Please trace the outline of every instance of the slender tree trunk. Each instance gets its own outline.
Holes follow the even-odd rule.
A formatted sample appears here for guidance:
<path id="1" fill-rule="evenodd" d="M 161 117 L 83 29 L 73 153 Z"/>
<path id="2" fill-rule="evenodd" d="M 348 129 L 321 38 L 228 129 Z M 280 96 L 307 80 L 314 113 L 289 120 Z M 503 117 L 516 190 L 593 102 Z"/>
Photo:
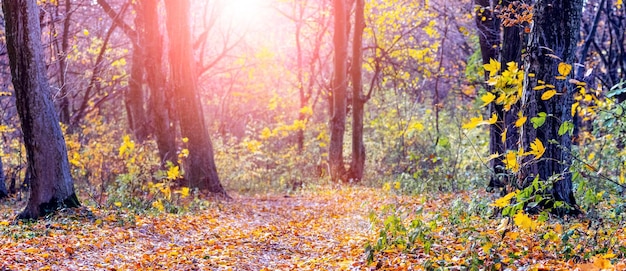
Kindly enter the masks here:
<path id="1" fill-rule="evenodd" d="M 6 185 L 6 176 L 4 172 L 2 160 L 0 158 L 0 199 L 4 198 L 8 196 L 8 191 Z"/>
<path id="2" fill-rule="evenodd" d="M 334 36 L 333 40 L 334 50 L 334 73 L 331 96 L 332 104 L 330 127 L 329 159 L 331 180 L 338 181 L 345 177 L 345 167 L 343 159 L 343 148 L 346 117 L 346 112 L 347 72 L 347 23 L 348 18 L 345 0 L 333 0 L 334 14 Z"/>
<path id="3" fill-rule="evenodd" d="M 304 75 L 303 58 L 303 52 L 301 44 L 301 31 L 304 23 L 303 20 L 304 6 L 306 5 L 306 1 L 303 2 L 299 1 L 294 1 L 294 16 L 298 16 L 294 20 L 296 29 L 295 30 L 296 55 L 297 69 L 297 74 L 299 95 L 300 109 L 304 109 L 307 105 L 307 97 L 305 91 Z M 297 130 L 297 136 L 296 136 L 298 151 L 300 154 L 303 152 L 305 135 L 304 134 L 304 129 Z M 298 121 L 305 122 L 306 116 L 303 112 L 299 112 L 298 117 Z"/>
<path id="4" fill-rule="evenodd" d="M 353 119 L 352 126 L 352 155 L 349 178 L 355 181 L 359 181 L 363 179 L 365 163 L 365 149 L 363 135 L 364 104 L 367 98 L 363 95 L 362 72 L 362 56 L 363 32 L 365 27 L 364 14 L 364 0 L 356 0 L 354 32 L 353 41 L 353 48 L 351 73 L 352 85 L 352 115 Z"/>
<path id="5" fill-rule="evenodd" d="M 7 50 L 9 56 L 12 79 L 15 91 L 17 108 L 20 118 L 29 169 L 32 175 L 30 179 L 31 185 L 29 201 L 26 207 L 19 217 L 25 219 L 41 217 L 62 207 L 76 207 L 80 205 L 75 193 L 70 173 L 66 147 L 51 97 L 45 69 L 39 20 L 39 8 L 35 0 L 3 0 L 3 9 L 6 25 Z"/>
<path id="6" fill-rule="evenodd" d="M 143 24 L 137 28 L 144 30 L 138 32 L 139 39 L 143 41 L 145 50 L 144 59 L 144 64 L 146 71 L 146 80 L 149 88 L 150 94 L 148 101 L 148 110 L 150 121 L 153 126 L 150 130 L 154 132 L 154 134 L 159 152 L 159 156 L 163 166 L 168 161 L 175 163 L 177 162 L 176 152 L 175 129 L 171 124 L 172 114 L 171 102 L 166 97 L 166 77 L 163 67 L 162 55 L 163 55 L 162 37 L 159 27 L 158 1 L 142 1 L 135 5 L 138 13 L 142 13 L 143 20 L 136 23 Z"/>
<path id="7" fill-rule="evenodd" d="M 228 197 L 220 182 L 214 160 L 212 144 L 204 120 L 200 98 L 197 92 L 196 74 L 194 68 L 193 50 L 191 41 L 190 12 L 190 0 L 181 0 L 177 1 L 165 1 L 167 16 L 167 27 L 170 46 L 169 56 L 171 81 L 175 95 L 175 103 L 182 135 L 188 139 L 189 156 L 185 163 L 185 178 L 188 186 L 207 190 L 213 193 Z"/>
<path id="8" fill-rule="evenodd" d="M 67 63 L 66 59 L 69 49 L 70 26 L 71 24 L 71 0 L 65 0 L 65 17 L 63 21 L 63 31 L 61 37 L 61 49 L 58 54 L 59 72 L 59 87 L 60 89 L 59 93 L 60 99 L 59 109 L 60 113 L 60 121 L 68 126 L 70 123 L 70 107 L 69 94 L 67 88 L 66 76 L 67 70 Z M 58 13 L 58 7 L 57 10 Z"/>
<path id="9" fill-rule="evenodd" d="M 572 160 L 569 150 L 572 144 L 572 139 L 568 132 L 559 137 L 558 132 L 561 122 L 572 121 L 571 108 L 575 91 L 574 85 L 564 80 L 558 80 L 554 77 L 558 75 L 557 68 L 560 62 L 573 64 L 578 41 L 583 0 L 540 0 L 535 4 L 534 22 L 530 35 L 528 55 L 525 60 L 526 74 L 521 107 L 525 116 L 534 117 L 541 112 L 545 112 L 548 116 L 544 124 L 536 130 L 529 121 L 521 128 L 521 142 L 524 150 L 530 149 L 530 143 L 537 139 L 541 141 L 545 147 L 543 158 L 538 161 L 529 161 L 533 157 L 526 157 L 523 161 L 519 180 L 522 187 L 527 187 L 537 175 L 543 182 L 555 177 L 550 193 L 556 201 L 563 201 L 575 208 L 569 212 L 574 214 L 581 213 L 574 198 L 570 168 Z M 538 80 L 542 80 L 547 84 L 554 85 L 556 90 L 559 94 L 548 100 L 541 99 L 542 91 L 532 90 L 538 84 Z M 556 210 L 563 214 L 569 211 L 565 210 Z M 527 77 L 532 73 L 536 77 Z M 555 140 L 558 144 L 549 143 Z M 560 59 L 554 58 L 556 54 Z"/>

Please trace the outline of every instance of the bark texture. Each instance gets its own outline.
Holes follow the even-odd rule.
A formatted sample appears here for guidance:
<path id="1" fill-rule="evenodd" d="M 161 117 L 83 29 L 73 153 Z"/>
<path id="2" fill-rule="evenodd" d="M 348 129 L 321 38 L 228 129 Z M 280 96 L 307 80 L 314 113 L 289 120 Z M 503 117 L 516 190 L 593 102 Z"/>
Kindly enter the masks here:
<path id="1" fill-rule="evenodd" d="M 188 139 L 189 156 L 185 163 L 185 179 L 189 187 L 204 189 L 219 195 L 228 196 L 220 182 L 214 160 L 212 144 L 206 127 L 199 95 L 197 91 L 196 73 L 194 69 L 195 62 L 193 56 L 193 49 L 191 39 L 189 0 L 181 0 L 179 1 L 165 1 L 167 16 L 167 27 L 170 46 L 169 55 L 171 83 L 175 96 L 176 110 L 182 135 Z"/>
<path id="2" fill-rule="evenodd" d="M 127 109 L 127 115 L 130 128 L 135 139 L 140 143 L 146 140 L 148 135 L 148 128 L 147 124 L 146 111 L 144 108 L 144 93 L 143 89 L 144 73 L 144 64 L 145 62 L 143 58 L 144 53 L 142 51 L 137 45 L 133 45 L 132 49 L 133 53 L 131 65 L 131 71 L 130 73 L 128 90 L 125 94 L 125 101 Z M 140 13 L 137 13 L 138 19 Z"/>
<path id="3" fill-rule="evenodd" d="M 150 130 L 153 131 L 157 144 L 161 161 L 164 166 L 167 161 L 177 163 L 176 153 L 175 130 L 171 123 L 173 118 L 171 103 L 167 98 L 166 77 L 163 67 L 163 61 L 162 57 L 163 53 L 162 37 L 159 27 L 158 1 L 141 1 L 136 6 L 137 12 L 142 14 L 143 20 L 138 21 L 140 30 L 138 33 L 139 39 L 144 42 L 145 55 L 144 56 L 144 65 L 146 69 L 146 79 L 150 93 L 148 101 L 148 108 L 149 118 L 152 125 Z"/>
<path id="4" fill-rule="evenodd" d="M 543 182 L 555 177 L 550 194 L 558 201 L 563 201 L 574 207 L 573 211 L 559 210 L 564 212 L 579 213 L 574 196 L 570 168 L 572 158 L 569 152 L 572 143 L 572 139 L 568 132 L 559 137 L 558 132 L 561 122 L 572 121 L 571 109 L 575 87 L 566 80 L 558 80 L 554 78 L 559 74 L 557 68 L 560 62 L 574 64 L 574 57 L 578 41 L 583 0 L 539 0 L 535 6 L 534 23 L 532 27 L 529 39 L 529 52 L 525 60 L 526 74 L 535 74 L 534 79 L 526 76 L 525 81 L 521 107 L 525 116 L 534 117 L 540 112 L 548 113 L 545 124 L 535 130 L 529 121 L 522 127 L 521 136 L 521 143 L 525 150 L 530 149 L 530 143 L 538 139 L 545 145 L 545 152 L 542 159 L 535 162 L 525 163 L 520 172 L 519 180 L 521 187 L 527 187 L 537 175 Z M 542 91 L 533 90 L 539 80 L 543 80 L 547 84 L 553 84 L 559 94 L 546 101 L 541 99 Z M 526 157 L 524 162 L 528 162 L 533 157 Z M 558 144 L 549 143 L 555 140 Z"/>
<path id="5" fill-rule="evenodd" d="M 346 96 L 347 88 L 347 41 L 348 37 L 347 33 L 348 17 L 345 0 L 333 0 L 334 32 L 333 40 L 334 52 L 334 71 L 331 96 L 331 108 L 329 154 L 330 175 L 332 181 L 338 181 L 343 179 L 346 171 L 343 159 L 343 148 L 346 117 L 346 108 L 347 100 Z"/>
<path id="6" fill-rule="evenodd" d="M 364 0 L 356 0 L 355 5 L 355 21 L 354 25 L 352 64 L 351 70 L 352 88 L 352 156 L 348 178 L 353 181 L 359 181 L 363 179 L 366 157 L 363 136 L 363 130 L 364 108 L 367 99 L 363 93 L 362 73 L 363 37 L 363 31 L 365 27 L 364 12 Z"/>
<path id="7" fill-rule="evenodd" d="M 19 113 L 27 156 L 28 166 L 30 173 L 30 197 L 26 207 L 19 217 L 24 219 L 37 218 L 45 215 L 63 207 L 76 207 L 80 205 L 75 193 L 69 167 L 65 142 L 60 128 L 59 121 L 52 102 L 44 64 L 41 40 L 41 31 L 39 21 L 39 8 L 35 0 L 4 0 L 3 9 L 6 25 L 7 48 L 10 62 L 12 81 L 15 91 L 17 109 Z"/>
<path id="8" fill-rule="evenodd" d="M 476 17 L 476 22 L 482 59 L 483 64 L 488 64 L 491 59 L 499 60 L 500 31 L 500 24 L 493 11 L 494 7 L 490 0 L 477 0 Z M 503 120 L 503 106 L 492 102 L 489 106 L 489 115 L 496 114 L 499 120 L 495 125 L 491 125 L 489 129 L 489 153 L 493 154 L 497 153 L 502 154 L 506 151 L 505 147 L 501 139 L 501 134 L 504 129 L 505 125 L 501 120 Z M 504 187 L 506 181 L 502 178 L 506 172 L 504 169 L 504 164 L 501 159 L 491 159 L 490 166 L 492 170 L 492 175 L 488 184 L 488 188 Z M 492 92 L 494 87 L 484 84 L 487 91 Z M 485 81 L 489 78 L 489 74 L 485 74 Z"/>

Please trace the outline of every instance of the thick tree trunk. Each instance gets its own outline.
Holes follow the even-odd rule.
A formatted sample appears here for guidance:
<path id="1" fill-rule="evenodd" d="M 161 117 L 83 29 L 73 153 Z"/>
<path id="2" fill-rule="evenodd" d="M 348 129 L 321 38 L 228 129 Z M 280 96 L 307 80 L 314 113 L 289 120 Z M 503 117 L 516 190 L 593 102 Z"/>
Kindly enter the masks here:
<path id="1" fill-rule="evenodd" d="M 364 106 L 366 99 L 363 94 L 362 77 L 362 56 L 363 32 L 365 27 L 364 14 L 364 0 L 356 0 L 355 17 L 355 23 L 353 39 L 353 52 L 351 72 L 352 86 L 352 115 L 353 119 L 352 126 L 352 156 L 350 168 L 349 179 L 356 181 L 362 180 L 365 166 L 365 149 L 363 137 Z"/>
<path id="2" fill-rule="evenodd" d="M 522 67 L 521 63 L 522 43 L 523 41 L 522 36 L 521 26 L 517 25 L 511 26 L 503 26 L 500 59 L 502 72 L 507 69 L 507 63 L 512 62 L 518 63 L 518 67 Z M 504 108 L 500 106 L 499 110 L 501 110 L 503 117 L 498 116 L 498 121 L 502 120 L 502 127 L 506 127 L 506 141 L 502 142 L 504 151 L 512 150 L 516 150 L 518 146 L 519 136 L 519 132 L 515 124 L 519 110 L 519 104 L 512 105 L 511 109 L 505 112 Z M 503 5 L 508 6 L 512 1 L 508 0 L 503 1 Z"/>
<path id="3" fill-rule="evenodd" d="M 162 37 L 159 26 L 158 1 L 142 1 L 135 5 L 135 7 L 138 13 L 142 13 L 142 20 L 136 22 L 143 25 L 137 27 L 144 31 L 138 31 L 138 39 L 143 41 L 145 50 L 144 59 L 144 65 L 146 69 L 146 80 L 149 88 L 150 94 L 148 102 L 148 110 L 150 121 L 153 126 L 150 130 L 154 132 L 154 134 L 159 152 L 159 156 L 163 166 L 168 161 L 175 163 L 177 162 L 176 151 L 175 130 L 171 122 L 171 102 L 166 97 L 166 76 L 163 67 L 162 55 L 163 55 Z"/>
<path id="4" fill-rule="evenodd" d="M 334 36 L 333 40 L 334 50 L 334 72 L 331 96 L 332 105 L 330 127 L 329 160 L 331 181 L 338 181 L 345 177 L 345 167 L 343 159 L 343 148 L 346 117 L 346 112 L 347 72 L 347 19 L 348 19 L 345 0 L 333 0 L 334 14 Z"/>
<path id="5" fill-rule="evenodd" d="M 127 91 L 125 94 L 125 103 L 126 103 L 129 125 L 135 139 L 140 143 L 146 140 L 148 133 L 148 129 L 146 119 L 146 112 L 144 108 L 144 96 L 143 89 L 144 65 L 143 52 L 133 44 L 133 52 L 129 82 L 129 86 Z"/>
<path id="6" fill-rule="evenodd" d="M 228 196 L 220 182 L 214 160 L 212 144 L 204 120 L 200 98 L 197 92 L 196 73 L 194 69 L 195 62 L 193 58 L 193 50 L 191 40 L 190 14 L 189 10 L 190 6 L 189 0 L 181 0 L 177 1 L 164 1 L 167 13 L 167 27 L 170 46 L 169 57 L 171 82 L 175 96 L 175 104 L 182 136 L 188 138 L 189 156 L 185 163 L 185 178 L 189 187 L 204 189 L 219 195 Z"/>
<path id="7" fill-rule="evenodd" d="M 563 201 L 575 208 L 571 213 L 579 213 L 573 193 L 572 182 L 570 168 L 572 158 L 569 152 L 572 144 L 572 139 L 568 132 L 559 137 L 558 132 L 561 122 L 572 121 L 571 109 L 575 90 L 574 85 L 564 80 L 555 79 L 559 74 L 557 68 L 560 62 L 573 64 L 578 41 L 583 0 L 539 0 L 535 6 L 534 23 L 531 31 L 529 43 L 529 53 L 525 60 L 526 74 L 521 107 L 524 111 L 524 116 L 534 117 L 541 112 L 545 112 L 548 116 L 544 124 L 536 130 L 530 121 L 521 128 L 521 142 L 524 150 L 530 150 L 530 143 L 537 139 L 541 141 L 545 147 L 543 158 L 538 161 L 529 161 L 533 157 L 526 157 L 523 161 L 519 179 L 521 187 L 527 187 L 537 175 L 543 182 L 556 177 L 550 192 L 556 201 Z M 559 94 L 548 100 L 541 99 L 542 91 L 532 90 L 538 84 L 538 80 L 542 80 L 547 84 L 554 85 L 556 90 Z M 534 73 L 534 78 L 527 76 Z M 549 143 L 553 140 L 559 144 Z M 558 210 L 563 214 L 565 210 Z"/>
<path id="8" fill-rule="evenodd" d="M 70 173 L 66 147 L 57 116 L 50 95 L 43 58 L 39 20 L 39 8 L 35 0 L 3 0 L 3 8 L 6 24 L 7 49 L 10 61 L 12 80 L 15 91 L 17 108 L 20 118 L 29 169 L 31 170 L 31 188 L 28 204 L 19 217 L 25 219 L 41 217 L 62 207 L 76 207 L 80 205 L 75 193 Z"/>
<path id="9" fill-rule="evenodd" d="M 490 0 L 477 0 L 476 16 L 475 17 L 478 30 L 479 41 L 482 55 L 483 64 L 488 64 L 491 59 L 497 60 L 499 55 L 500 35 L 500 24 L 493 12 L 494 8 Z M 496 114 L 498 117 L 498 122 L 494 125 L 490 125 L 489 136 L 489 153 L 493 154 L 497 153 L 502 154 L 506 151 L 505 147 L 501 139 L 501 135 L 504 130 L 504 126 L 503 117 L 504 113 L 503 106 L 492 102 L 489 106 L 489 115 Z M 501 159 L 491 159 L 490 164 L 492 171 L 492 175 L 488 184 L 488 188 L 504 187 L 506 182 L 502 177 L 506 172 L 504 169 L 504 164 Z M 485 87 L 489 92 L 493 91 L 493 87 L 489 86 L 485 83 Z M 485 74 L 485 80 L 489 79 L 489 74 Z"/>

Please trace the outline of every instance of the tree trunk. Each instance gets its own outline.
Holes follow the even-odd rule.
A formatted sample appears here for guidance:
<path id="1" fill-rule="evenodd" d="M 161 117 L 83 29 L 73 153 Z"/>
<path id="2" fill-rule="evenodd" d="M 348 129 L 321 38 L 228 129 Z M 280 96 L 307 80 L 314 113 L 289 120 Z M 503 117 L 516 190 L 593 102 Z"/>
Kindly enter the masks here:
<path id="1" fill-rule="evenodd" d="M 498 48 L 500 44 L 500 24 L 493 12 L 494 7 L 491 4 L 489 0 L 477 0 L 476 21 L 483 64 L 488 64 L 491 59 L 497 60 L 499 53 Z M 489 131 L 489 154 L 503 154 L 506 150 L 501 139 L 501 135 L 504 128 L 503 117 L 503 106 L 492 102 L 489 106 L 489 115 L 496 114 L 498 117 L 498 121 L 495 125 L 491 125 Z M 505 181 L 501 178 L 506 172 L 504 169 L 504 164 L 501 159 L 491 159 L 490 166 L 492 170 L 492 174 L 488 186 L 489 189 L 497 188 L 505 186 Z M 493 87 L 483 84 L 489 92 L 493 91 Z M 485 81 L 489 78 L 489 74 L 485 74 Z"/>
<path id="2" fill-rule="evenodd" d="M 39 21 L 39 8 L 35 0 L 3 0 L 3 9 L 6 25 L 7 50 L 10 62 L 12 81 L 15 91 L 17 109 L 20 117 L 21 125 L 27 156 L 28 166 L 31 171 L 31 185 L 29 201 L 26 207 L 19 217 L 23 219 L 38 218 L 63 207 L 76 207 L 80 205 L 75 193 L 69 167 L 65 142 L 60 128 L 59 121 L 50 96 L 50 91 L 46 76 L 42 45 L 40 40 L 41 32 Z"/>
<path id="3" fill-rule="evenodd" d="M 4 198 L 8 196 L 8 191 L 6 185 L 6 176 L 4 172 L 2 160 L 0 158 L 0 199 Z"/>
<path id="4" fill-rule="evenodd" d="M 545 112 L 548 116 L 544 124 L 536 130 L 530 121 L 521 128 L 521 143 L 524 150 L 530 150 L 530 143 L 537 139 L 541 141 L 545 147 L 543 158 L 537 161 L 530 161 L 533 156 L 528 156 L 523 159 L 519 177 L 520 185 L 526 188 L 537 175 L 543 182 L 555 177 L 550 193 L 556 201 L 563 201 L 575 209 L 571 210 L 557 210 L 560 214 L 569 213 L 576 214 L 580 212 L 576 204 L 573 192 L 570 168 L 572 157 L 569 152 L 572 144 L 572 139 L 568 132 L 559 137 L 558 132 L 561 122 L 572 121 L 571 109 L 575 90 L 574 85 L 564 80 L 555 79 L 559 74 L 557 68 L 560 62 L 573 64 L 578 40 L 583 0 L 540 0 L 535 4 L 534 22 L 530 35 L 528 55 L 525 60 L 526 74 L 521 107 L 529 118 L 537 116 L 541 112 Z M 538 84 L 538 80 L 542 80 L 547 84 L 555 85 L 555 89 L 559 94 L 547 100 L 540 99 L 543 91 L 532 90 Z M 527 77 L 532 73 L 536 77 Z M 549 143 L 555 140 L 558 144 Z M 557 55 L 560 59 L 553 57 Z"/>
<path id="5" fill-rule="evenodd" d="M 507 66 L 506 64 L 510 62 L 518 63 L 519 67 L 521 67 L 522 39 L 521 25 L 514 25 L 512 26 L 503 26 L 500 59 L 502 72 L 506 70 Z M 504 151 L 512 150 L 516 150 L 518 146 L 519 136 L 519 132 L 516 126 L 514 125 L 519 111 L 519 104 L 512 105 L 511 109 L 505 112 L 502 106 L 499 107 L 500 112 L 502 112 L 502 119 L 499 114 L 498 121 L 502 120 L 502 127 L 506 127 L 506 141 L 502 142 Z M 507 6 L 513 1 L 505 0 L 502 5 Z"/>
<path id="6" fill-rule="evenodd" d="M 136 140 L 140 143 L 146 140 L 148 133 L 148 129 L 146 119 L 146 112 L 144 108 L 144 95 L 143 91 L 144 69 L 145 62 L 143 58 L 144 52 L 134 44 L 132 50 L 133 51 L 130 76 L 128 89 L 125 95 L 125 101 L 127 109 L 127 113 L 129 122 L 129 126 Z M 136 21 L 138 20 L 141 13 L 137 13 Z"/>
<path id="7" fill-rule="evenodd" d="M 356 0 L 355 18 L 353 42 L 353 51 L 351 72 L 352 86 L 352 115 L 353 119 L 352 126 L 352 155 L 349 178 L 355 181 L 359 181 L 363 179 L 365 163 L 365 148 L 363 138 L 363 130 L 364 106 L 366 99 L 363 94 L 362 77 L 362 57 L 363 31 L 365 27 L 364 14 L 364 0 Z"/>
<path id="8" fill-rule="evenodd" d="M 69 43 L 71 19 L 71 0 L 65 0 L 64 11 L 65 16 L 63 20 L 63 31 L 61 37 L 61 44 L 60 51 L 57 55 L 59 66 L 59 94 L 60 98 L 59 109 L 60 113 L 59 117 L 61 122 L 66 125 L 70 125 L 70 105 L 69 96 L 66 77 L 67 69 L 67 63 L 66 58 L 69 51 Z M 58 12 L 58 8 L 55 10 Z"/>
<path id="9" fill-rule="evenodd" d="M 214 160 L 212 144 L 204 120 L 200 98 L 197 92 L 196 74 L 194 68 L 195 62 L 193 56 L 193 50 L 191 41 L 190 24 L 189 0 L 180 0 L 178 1 L 165 1 L 167 16 L 167 27 L 170 46 L 169 57 L 171 82 L 175 96 L 175 104 L 182 136 L 188 138 L 189 156 L 185 162 L 185 178 L 188 186 L 201 189 L 205 189 L 216 194 L 228 197 L 220 182 Z"/>
<path id="10" fill-rule="evenodd" d="M 345 128 L 346 116 L 347 68 L 347 13 L 345 0 L 333 0 L 334 14 L 334 35 L 333 39 L 334 51 L 334 72 L 331 96 L 332 101 L 330 127 L 329 159 L 331 180 L 335 182 L 344 178 L 345 172 L 345 167 L 343 159 L 343 148 Z"/>
<path id="11" fill-rule="evenodd" d="M 143 41 L 145 50 L 144 59 L 144 65 L 146 69 L 146 80 L 149 88 L 150 94 L 148 102 L 148 110 L 150 121 L 153 126 L 150 130 L 153 131 L 157 144 L 162 165 L 165 165 L 167 161 L 177 163 L 176 151 L 175 130 L 171 124 L 171 103 L 166 97 L 166 76 L 163 67 L 162 55 L 163 55 L 162 37 L 159 26 L 158 1 L 141 1 L 135 5 L 137 12 L 142 14 L 142 20 L 136 22 L 143 25 L 137 27 L 144 31 L 138 31 L 138 39 Z"/>

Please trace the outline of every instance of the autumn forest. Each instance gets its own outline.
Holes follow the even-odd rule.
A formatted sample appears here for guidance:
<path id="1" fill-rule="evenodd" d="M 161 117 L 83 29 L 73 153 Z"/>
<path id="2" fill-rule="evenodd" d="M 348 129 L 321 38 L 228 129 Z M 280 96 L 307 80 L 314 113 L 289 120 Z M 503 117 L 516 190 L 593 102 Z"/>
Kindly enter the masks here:
<path id="1" fill-rule="evenodd" d="M 0 198 L 0 270 L 626 270 L 626 31 L 626 8 L 621 0 L 193 0 L 2 0 L 0 31 Z"/>

